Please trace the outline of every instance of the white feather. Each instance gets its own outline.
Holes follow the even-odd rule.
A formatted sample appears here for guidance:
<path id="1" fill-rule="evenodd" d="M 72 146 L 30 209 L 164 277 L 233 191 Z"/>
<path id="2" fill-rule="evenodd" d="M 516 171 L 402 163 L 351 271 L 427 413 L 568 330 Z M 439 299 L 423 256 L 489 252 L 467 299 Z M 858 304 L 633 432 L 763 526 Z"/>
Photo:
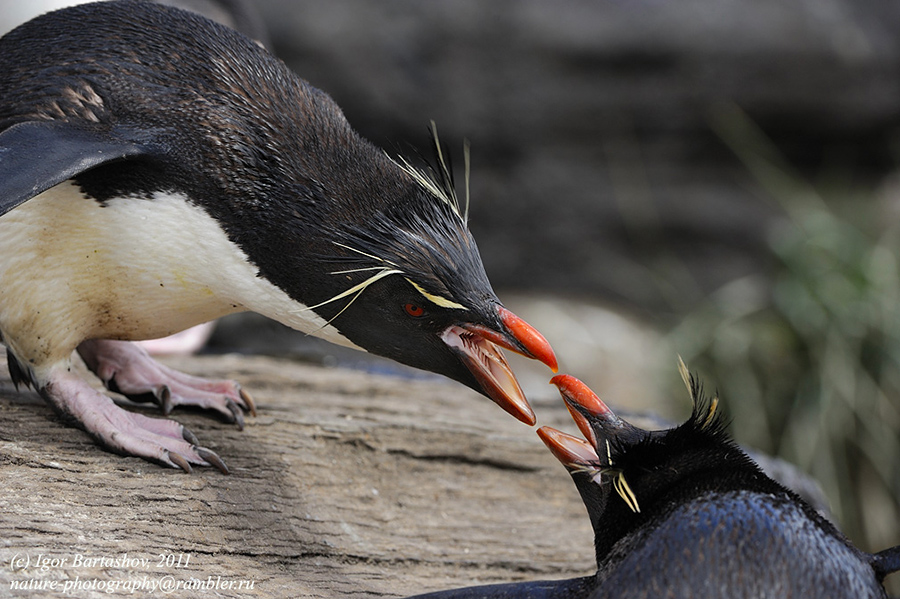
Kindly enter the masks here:
<path id="1" fill-rule="evenodd" d="M 286 325 L 346 346 L 356 347 L 337 330 L 275 285 L 258 275 L 258 270 L 239 247 L 230 241 L 216 220 L 178 194 L 158 194 L 151 198 L 116 198 L 103 205 L 86 197 L 69 181 L 46 191 L 0 218 L 0 331 L 18 357 L 34 365 L 36 374 L 42 365 L 66 359 L 77 344 L 87 338 L 142 339 L 160 337 L 230 313 L 249 310 L 268 316 Z"/>

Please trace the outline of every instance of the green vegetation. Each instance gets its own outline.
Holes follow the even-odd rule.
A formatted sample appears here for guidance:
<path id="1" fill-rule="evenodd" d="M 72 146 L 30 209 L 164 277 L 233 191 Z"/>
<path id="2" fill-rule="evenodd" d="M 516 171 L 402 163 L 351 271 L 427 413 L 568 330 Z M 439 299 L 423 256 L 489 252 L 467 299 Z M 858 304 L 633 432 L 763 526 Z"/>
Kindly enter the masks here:
<path id="1" fill-rule="evenodd" d="M 733 432 L 740 442 L 784 458 L 806 470 L 822 484 L 842 529 L 862 548 L 877 551 L 900 540 L 900 214 L 886 215 L 886 207 L 870 194 L 862 198 L 846 188 L 835 191 L 834 186 L 808 184 L 788 167 L 767 138 L 735 107 L 717 112 L 713 127 L 738 156 L 764 190 L 782 209 L 786 218 L 769 232 L 772 267 L 765 277 L 736 280 L 706 300 L 671 332 L 672 345 L 694 371 L 716 387 L 734 421 Z"/>

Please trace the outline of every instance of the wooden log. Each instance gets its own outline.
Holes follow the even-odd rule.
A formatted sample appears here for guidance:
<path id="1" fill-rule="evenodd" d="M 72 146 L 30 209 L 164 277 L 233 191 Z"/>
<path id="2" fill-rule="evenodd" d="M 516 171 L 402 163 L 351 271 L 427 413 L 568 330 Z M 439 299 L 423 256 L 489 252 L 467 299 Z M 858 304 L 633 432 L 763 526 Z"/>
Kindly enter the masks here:
<path id="1" fill-rule="evenodd" d="M 0 596 L 26 597 L 71 596 L 86 598 L 120 596 L 158 597 L 175 586 L 177 597 L 392 597 L 473 584 L 584 575 L 592 571 L 592 537 L 582 504 L 566 472 L 545 449 L 532 429 L 513 420 L 488 400 L 459 385 L 441 380 L 408 380 L 341 369 L 322 368 L 269 358 L 228 355 L 169 359 L 168 363 L 190 373 L 236 379 L 255 395 L 260 413 L 242 431 L 199 412 L 176 410 L 173 415 L 227 462 L 233 472 L 226 476 L 211 468 L 198 468 L 190 474 L 102 451 L 80 430 L 66 426 L 33 391 L 16 392 L 0 363 L 0 507 L 2 511 Z M 561 403 L 551 387 L 534 403 L 540 423 L 573 430 Z"/>

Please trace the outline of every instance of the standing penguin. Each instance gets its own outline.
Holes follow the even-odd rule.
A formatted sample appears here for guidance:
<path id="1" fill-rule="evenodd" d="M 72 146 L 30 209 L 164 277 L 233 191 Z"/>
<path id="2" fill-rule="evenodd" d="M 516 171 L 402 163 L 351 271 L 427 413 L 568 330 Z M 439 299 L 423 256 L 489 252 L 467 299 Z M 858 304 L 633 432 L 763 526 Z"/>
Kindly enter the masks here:
<path id="1" fill-rule="evenodd" d="M 586 507 L 595 534 L 596 575 L 568 580 L 502 584 L 419 595 L 418 599 L 653 599 L 780 599 L 788 597 L 826 599 L 871 599 L 887 597 L 882 582 L 887 575 L 900 569 L 900 545 L 871 556 L 853 546 L 847 538 L 798 496 L 771 479 L 727 436 L 715 399 L 706 402 L 695 379 L 685 375 L 695 404 L 690 420 L 676 428 L 659 431 L 644 431 L 619 418 L 583 383 L 567 374 L 552 378 L 587 441 L 545 426 L 537 431 L 543 441 L 569 471 Z"/>
<path id="2" fill-rule="evenodd" d="M 292 74 L 285 65 L 247 37 L 192 13 L 143 1 L 127 0 L 82 5 L 40 16 L 0 38 L 0 329 L 14 382 L 33 385 L 52 406 L 111 450 L 190 470 L 192 464 L 226 466 L 177 422 L 126 412 L 69 370 L 74 349 L 108 388 L 140 401 L 156 401 L 166 413 L 177 404 L 213 409 L 240 425 L 243 410 L 254 410 L 251 399 L 234 382 L 197 380 L 159 365 L 129 341 L 158 337 L 231 313 L 253 310 L 301 331 L 448 376 L 483 393 L 520 420 L 533 425 L 534 416 L 498 345 L 557 367 L 551 347 L 537 331 L 503 307 L 492 290 L 444 161 L 431 172 L 394 160 L 355 133 L 331 98 Z"/>

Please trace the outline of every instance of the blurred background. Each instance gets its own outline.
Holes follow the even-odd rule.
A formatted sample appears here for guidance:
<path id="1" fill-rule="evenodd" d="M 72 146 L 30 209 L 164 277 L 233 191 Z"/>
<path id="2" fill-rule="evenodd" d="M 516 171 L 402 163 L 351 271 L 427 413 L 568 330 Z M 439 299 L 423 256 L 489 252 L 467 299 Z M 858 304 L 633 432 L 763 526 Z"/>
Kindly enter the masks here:
<path id="1" fill-rule="evenodd" d="M 900 3 L 878 0 L 627 0 L 520 0 L 417 2 L 410 0 L 256 0 L 237 25 L 264 42 L 298 74 L 333 96 L 357 131 L 395 155 L 429 150 L 428 122 L 433 119 L 454 158 L 461 183 L 463 142 L 471 142 L 471 226 L 495 289 L 511 308 L 540 329 L 557 349 L 562 369 L 587 381 L 609 404 L 683 420 L 690 408 L 675 367 L 678 354 L 721 397 L 733 421 L 732 431 L 741 443 L 794 462 L 820 482 L 842 529 L 861 547 L 872 552 L 900 543 L 900 108 Z M 209 348 L 289 354 L 302 359 L 392 369 L 285 332 L 275 325 L 244 318 L 221 323 Z M 64 2 L 0 0 L 1 30 Z M 535 405 L 559 401 L 546 384 L 547 374 L 517 361 Z"/>

